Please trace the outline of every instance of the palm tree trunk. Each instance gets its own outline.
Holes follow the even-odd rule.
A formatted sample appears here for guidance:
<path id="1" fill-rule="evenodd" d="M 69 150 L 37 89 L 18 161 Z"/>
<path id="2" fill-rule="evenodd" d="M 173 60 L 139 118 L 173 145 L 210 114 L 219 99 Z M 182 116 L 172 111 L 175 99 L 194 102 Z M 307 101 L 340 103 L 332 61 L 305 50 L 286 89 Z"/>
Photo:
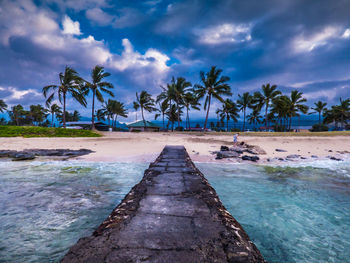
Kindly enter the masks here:
<path id="1" fill-rule="evenodd" d="M 319 112 L 319 125 L 321 125 L 321 112 Z"/>
<path id="2" fill-rule="evenodd" d="M 180 127 L 180 111 L 179 104 L 177 101 L 177 107 L 178 113 L 177 111 L 178 123 L 178 127 Z"/>
<path id="3" fill-rule="evenodd" d="M 144 118 L 143 107 L 141 107 L 142 119 L 143 119 L 144 127 L 144 132 L 146 129 L 146 123 Z"/>
<path id="4" fill-rule="evenodd" d="M 164 115 L 164 112 L 162 112 L 163 125 L 163 129 L 165 129 Z"/>
<path id="5" fill-rule="evenodd" d="M 136 112 L 136 122 L 137 120 L 137 110 Z"/>
<path id="6" fill-rule="evenodd" d="M 227 133 L 228 131 L 228 126 L 229 118 L 227 114 L 227 116 L 226 129 Z"/>
<path id="7" fill-rule="evenodd" d="M 244 118 L 243 129 L 243 133 L 245 130 L 245 124 L 246 114 L 246 110 L 244 107 Z"/>
<path id="8" fill-rule="evenodd" d="M 186 128 L 189 129 L 190 129 L 189 118 L 189 112 L 187 107 L 187 123 L 189 124 L 186 124 Z"/>
<path id="9" fill-rule="evenodd" d="M 268 102 L 266 102 L 265 116 L 265 128 L 267 131 L 267 118 L 268 106 Z"/>
<path id="10" fill-rule="evenodd" d="M 110 121 L 110 116 L 108 114 L 108 122 L 109 128 L 111 128 Z"/>
<path id="11" fill-rule="evenodd" d="M 211 100 L 211 95 L 209 95 L 208 106 L 206 117 L 204 125 L 204 131 L 206 128 L 207 122 L 210 108 Z"/>
<path id="12" fill-rule="evenodd" d="M 95 129 L 94 122 L 94 107 L 95 93 L 96 92 L 94 88 L 93 90 L 93 94 L 92 103 L 92 125 L 91 129 L 94 130 Z"/>
<path id="13" fill-rule="evenodd" d="M 54 114 L 52 111 L 52 128 L 53 126 Z"/>
<path id="14" fill-rule="evenodd" d="M 66 94 L 64 91 L 63 96 L 63 128 L 66 128 Z"/>

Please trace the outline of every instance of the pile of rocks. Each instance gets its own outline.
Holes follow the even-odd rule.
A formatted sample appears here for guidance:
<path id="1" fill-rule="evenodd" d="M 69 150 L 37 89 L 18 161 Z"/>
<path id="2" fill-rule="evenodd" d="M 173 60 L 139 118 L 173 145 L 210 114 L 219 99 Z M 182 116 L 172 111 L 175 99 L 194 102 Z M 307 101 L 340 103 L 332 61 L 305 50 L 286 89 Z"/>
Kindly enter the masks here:
<path id="1" fill-rule="evenodd" d="M 233 158 L 239 158 L 243 160 L 246 160 L 256 162 L 261 159 L 256 155 L 261 155 L 266 154 L 266 153 L 261 147 L 253 145 L 246 144 L 245 142 L 242 142 L 236 146 L 229 148 L 231 147 L 225 146 L 221 146 L 220 151 L 213 152 L 213 154 L 216 154 L 216 159 Z M 241 155 L 245 153 L 248 153 L 244 155 Z M 249 154 L 251 155 L 246 155 Z"/>
<path id="2" fill-rule="evenodd" d="M 31 160 L 35 159 L 37 156 L 64 157 L 69 158 L 76 157 L 92 153 L 93 151 L 86 149 L 73 150 L 67 149 L 27 149 L 22 151 L 8 150 L 0 150 L 0 158 L 11 158 L 13 162 L 14 161 Z"/>

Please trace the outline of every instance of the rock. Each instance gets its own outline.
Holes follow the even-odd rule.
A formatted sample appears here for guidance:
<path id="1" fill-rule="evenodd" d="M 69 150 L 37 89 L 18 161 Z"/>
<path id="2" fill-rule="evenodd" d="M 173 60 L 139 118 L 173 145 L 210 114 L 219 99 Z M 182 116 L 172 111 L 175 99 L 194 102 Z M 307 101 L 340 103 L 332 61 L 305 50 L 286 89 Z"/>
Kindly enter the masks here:
<path id="1" fill-rule="evenodd" d="M 227 151 L 221 151 L 217 153 L 217 157 L 216 157 L 217 159 L 228 158 L 235 158 L 239 157 L 240 154 L 236 153 L 238 152 Z"/>
<path id="2" fill-rule="evenodd" d="M 18 161 L 27 160 L 31 160 L 35 159 L 35 155 L 31 153 L 21 152 L 17 153 L 13 156 L 12 162 L 13 161 Z"/>
<path id="3" fill-rule="evenodd" d="M 282 158 L 278 158 L 279 161 L 284 161 L 284 159 Z"/>
<path id="4" fill-rule="evenodd" d="M 329 159 L 337 161 L 344 161 L 342 159 L 334 157 L 335 156 L 330 156 Z"/>
<path id="5" fill-rule="evenodd" d="M 239 147 L 232 147 L 228 150 L 235 152 L 239 154 L 242 154 L 244 151 L 244 149 Z"/>
<path id="6" fill-rule="evenodd" d="M 260 158 L 257 156 L 253 156 L 243 155 L 242 158 L 242 160 L 246 160 L 255 162 L 259 160 Z"/>
<path id="7" fill-rule="evenodd" d="M 254 148 L 252 149 L 247 149 L 245 150 L 246 152 L 251 154 L 258 155 L 258 153 Z"/>
<path id="8" fill-rule="evenodd" d="M 8 157 L 13 157 L 17 152 L 18 151 L 6 150 L 1 150 L 0 152 L 0 156 L 1 158 Z"/>
<path id="9" fill-rule="evenodd" d="M 299 158 L 303 159 L 307 159 L 307 157 L 300 156 L 302 157 Z"/>
<path id="10" fill-rule="evenodd" d="M 299 158 L 300 156 L 301 155 L 293 154 L 291 155 L 286 156 L 286 158 L 291 159 Z"/>
<path id="11" fill-rule="evenodd" d="M 229 151 L 230 150 L 228 146 L 221 146 L 220 151 Z"/>
<path id="12" fill-rule="evenodd" d="M 311 158 L 317 158 L 319 157 L 315 155 L 311 155 Z"/>
<path id="13" fill-rule="evenodd" d="M 275 149 L 275 151 L 280 152 L 287 152 L 287 150 L 281 149 Z"/>
<path id="14" fill-rule="evenodd" d="M 334 152 L 332 150 L 328 150 L 328 152 Z"/>

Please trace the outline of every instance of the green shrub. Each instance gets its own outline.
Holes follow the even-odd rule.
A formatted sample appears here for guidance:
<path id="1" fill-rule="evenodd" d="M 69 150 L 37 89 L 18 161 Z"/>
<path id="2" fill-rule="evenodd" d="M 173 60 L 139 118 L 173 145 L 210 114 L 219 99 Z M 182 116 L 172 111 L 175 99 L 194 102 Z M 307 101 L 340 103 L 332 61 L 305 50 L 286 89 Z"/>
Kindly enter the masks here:
<path id="1" fill-rule="evenodd" d="M 319 132 L 328 131 L 328 126 L 327 126 L 323 124 L 315 124 L 311 127 L 313 128 L 309 130 L 312 132 Z"/>
<path id="2" fill-rule="evenodd" d="M 73 129 L 55 128 L 38 127 L 32 126 L 0 126 L 0 137 L 101 137 L 101 135 L 97 133 L 90 130 L 77 130 Z"/>

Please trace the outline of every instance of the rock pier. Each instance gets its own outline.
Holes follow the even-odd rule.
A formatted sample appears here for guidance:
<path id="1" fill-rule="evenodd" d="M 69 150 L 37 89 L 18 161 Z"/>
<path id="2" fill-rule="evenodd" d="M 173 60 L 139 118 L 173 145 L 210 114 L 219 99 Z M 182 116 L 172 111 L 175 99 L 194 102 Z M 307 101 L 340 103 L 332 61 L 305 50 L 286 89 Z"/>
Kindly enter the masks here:
<path id="1" fill-rule="evenodd" d="M 262 256 L 241 226 L 230 214 L 222 204 L 214 190 L 199 170 L 195 167 L 183 146 L 166 146 L 154 163 L 146 170 L 143 178 L 138 184 L 134 186 L 121 202 L 91 236 L 80 239 L 68 252 L 62 260 L 63 263 L 74 262 L 226 262 L 265 262 Z"/>

